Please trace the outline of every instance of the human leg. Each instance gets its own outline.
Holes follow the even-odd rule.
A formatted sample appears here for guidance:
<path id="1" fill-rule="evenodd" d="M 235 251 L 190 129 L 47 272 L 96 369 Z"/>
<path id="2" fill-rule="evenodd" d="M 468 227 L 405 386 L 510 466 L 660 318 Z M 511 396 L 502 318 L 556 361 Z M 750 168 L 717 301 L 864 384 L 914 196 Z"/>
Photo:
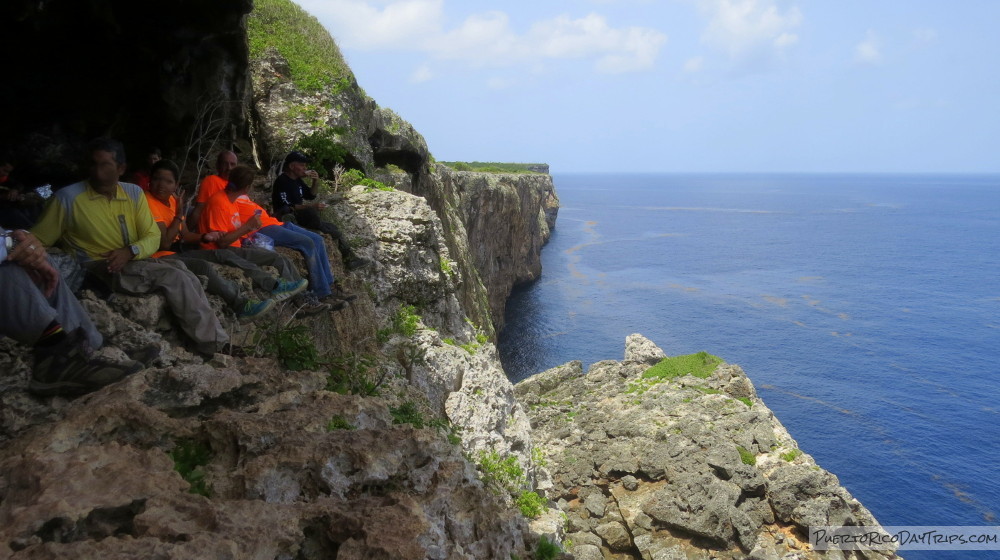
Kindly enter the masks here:
<path id="1" fill-rule="evenodd" d="M 10 263 L 0 265 L 0 289 L 2 293 L 0 300 L 0 333 L 26 344 L 34 344 L 53 322 L 57 322 L 67 331 L 73 331 L 79 328 L 85 333 L 87 342 L 92 348 L 100 348 L 103 343 L 103 339 L 86 312 L 64 282 L 60 281 L 53 295 L 48 299 L 38 288 L 24 269 L 16 264 Z"/>
<path id="2" fill-rule="evenodd" d="M 133 261 L 126 264 L 112 284 L 115 290 L 138 295 L 146 294 L 158 290 L 162 291 L 172 312 L 178 320 L 182 329 L 196 344 L 199 351 L 209 353 L 219 350 L 229 341 L 229 336 L 209 304 L 204 291 L 198 279 L 181 261 L 158 259 Z"/>
<path id="3" fill-rule="evenodd" d="M 325 245 L 321 237 L 293 224 L 287 222 L 280 226 L 268 226 L 259 230 L 264 234 L 272 238 L 276 245 L 294 249 L 302 253 L 305 258 L 308 272 L 311 292 L 318 297 L 325 297 L 331 293 L 330 287 L 333 282 L 333 277 L 326 254 Z"/>
<path id="4" fill-rule="evenodd" d="M 187 269 L 199 276 L 205 276 L 208 280 L 205 291 L 220 297 L 234 310 L 238 312 L 246 301 L 240 294 L 240 287 L 235 283 L 221 276 L 208 260 L 191 254 L 191 253 L 176 254 L 163 257 L 161 261 L 175 260 L 182 262 Z M 208 254 L 212 251 L 204 251 Z"/>

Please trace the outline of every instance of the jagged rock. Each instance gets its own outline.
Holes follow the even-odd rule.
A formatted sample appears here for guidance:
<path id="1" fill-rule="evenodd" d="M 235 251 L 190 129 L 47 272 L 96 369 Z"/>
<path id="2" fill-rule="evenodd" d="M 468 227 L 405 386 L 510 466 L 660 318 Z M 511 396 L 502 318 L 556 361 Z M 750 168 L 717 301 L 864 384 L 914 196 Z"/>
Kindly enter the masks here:
<path id="1" fill-rule="evenodd" d="M 802 559 L 824 557 L 826 553 L 801 547 L 790 538 L 779 537 L 788 527 L 803 541 L 809 525 L 878 525 L 869 512 L 807 455 L 791 453 L 792 462 L 780 456 L 798 448 L 791 437 L 757 395 L 741 368 L 724 363 L 705 379 L 690 375 L 670 380 L 643 379 L 643 371 L 666 355 L 639 334 L 627 338 L 626 360 L 597 362 L 583 375 L 579 363 L 565 364 L 516 385 L 515 392 L 528 407 L 536 443 L 547 449 L 554 494 L 564 497 L 557 502 L 566 517 L 581 554 L 592 555 L 597 546 L 607 558 L 744 558 L 751 553 L 763 558 L 802 555 Z M 870 558 L 893 558 L 890 552 L 868 551 Z M 585 534 L 601 538 L 598 544 L 575 536 Z"/>
<path id="2" fill-rule="evenodd" d="M 632 334 L 626 337 L 625 354 L 625 362 L 644 363 L 642 364 L 653 365 L 666 357 L 666 354 L 650 340 L 640 334 Z"/>

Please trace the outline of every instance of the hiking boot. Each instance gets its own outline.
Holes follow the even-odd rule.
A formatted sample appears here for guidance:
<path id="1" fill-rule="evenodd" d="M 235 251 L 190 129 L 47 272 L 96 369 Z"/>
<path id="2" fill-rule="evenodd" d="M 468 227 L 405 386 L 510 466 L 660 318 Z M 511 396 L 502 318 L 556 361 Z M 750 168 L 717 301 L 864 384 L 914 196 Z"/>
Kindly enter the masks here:
<path id="1" fill-rule="evenodd" d="M 348 271 L 356 270 L 367 266 L 371 264 L 371 261 L 362 257 L 354 256 L 347 260 L 345 266 Z"/>
<path id="2" fill-rule="evenodd" d="M 300 293 L 308 287 L 308 280 L 304 279 L 296 281 L 279 280 L 277 285 L 271 294 L 276 303 L 296 295 Z"/>
<path id="3" fill-rule="evenodd" d="M 87 348 L 80 338 L 81 333 L 77 331 L 69 335 L 65 341 L 50 347 L 38 347 L 34 348 L 35 363 L 28 389 L 31 393 L 42 396 L 61 395 L 81 395 L 119 381 L 125 377 L 144 368 L 143 364 L 136 362 L 120 365 L 101 360 L 87 357 Z"/>
<path id="4" fill-rule="evenodd" d="M 144 367 L 149 367 L 155 359 L 159 356 L 161 351 L 159 346 L 155 344 L 151 344 L 126 352 L 126 353 L 130 359 L 139 363 Z"/>
<path id="5" fill-rule="evenodd" d="M 237 315 L 242 320 L 248 320 L 267 312 L 274 306 L 274 299 L 268 299 L 263 301 L 253 300 L 247 300 Z"/>

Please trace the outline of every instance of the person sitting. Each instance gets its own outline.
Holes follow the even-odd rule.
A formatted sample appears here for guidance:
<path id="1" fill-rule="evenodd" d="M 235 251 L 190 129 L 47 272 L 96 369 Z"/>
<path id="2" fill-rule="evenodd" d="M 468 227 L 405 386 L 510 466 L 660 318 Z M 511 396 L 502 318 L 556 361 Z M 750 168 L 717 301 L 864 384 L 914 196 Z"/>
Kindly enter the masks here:
<path id="1" fill-rule="evenodd" d="M 115 382 L 146 367 L 143 362 L 132 360 L 118 364 L 92 357 L 92 351 L 102 346 L 103 338 L 83 308 L 52 265 L 41 242 L 29 232 L 23 230 L 11 231 L 0 229 L 0 235 L 6 243 L 0 243 L 0 333 L 32 347 L 34 362 L 28 391 L 41 396 L 83 394 Z M 158 353 L 158 347 L 144 347 L 140 352 L 145 362 L 150 362 Z"/>
<path id="2" fill-rule="evenodd" d="M 33 191 L 27 189 L 17 181 L 10 176 L 15 166 L 13 158 L 4 154 L 0 159 L 0 227 L 5 227 L 11 229 L 27 229 L 33 226 L 40 215 L 44 200 Z"/>
<path id="3" fill-rule="evenodd" d="M 88 273 L 103 281 L 114 291 L 134 295 L 162 292 L 170 309 L 184 331 L 194 342 L 197 350 L 204 355 L 222 350 L 229 341 L 229 337 L 210 305 L 199 279 L 179 261 L 148 258 L 160 248 L 161 234 L 149 210 L 147 199 L 140 188 L 134 184 L 118 182 L 125 169 L 125 151 L 120 142 L 109 138 L 98 138 L 87 146 L 88 178 L 56 191 L 32 232 L 47 246 L 59 243 L 65 251 L 77 259 Z"/>
<path id="4" fill-rule="evenodd" d="M 154 164 L 162 159 L 162 153 L 160 149 L 156 147 L 151 147 L 147 152 L 146 159 L 139 168 L 133 171 L 129 178 L 130 182 L 139 185 L 143 190 L 148 192 L 150 186 L 151 168 Z"/>
<path id="5" fill-rule="evenodd" d="M 216 159 L 216 174 L 207 176 L 200 182 L 195 206 L 191 216 L 191 221 L 195 227 L 200 226 L 202 213 L 210 198 L 225 188 L 229 181 L 229 172 L 238 165 L 237 155 L 232 151 L 226 150 L 219 153 Z"/>
<path id="6" fill-rule="evenodd" d="M 196 250 L 177 253 L 170 250 L 176 242 L 196 243 L 202 240 L 215 240 L 221 235 L 218 231 L 200 235 L 186 229 L 184 211 L 178 212 L 177 190 L 180 170 L 172 161 L 161 160 L 152 165 L 150 190 L 146 194 L 148 204 L 161 233 L 160 250 L 151 257 L 181 260 L 190 271 L 208 278 L 207 292 L 220 296 L 231 307 L 240 318 L 252 318 L 269 310 L 275 302 L 294 296 L 305 289 L 308 282 L 300 277 L 293 264 L 279 254 L 270 251 L 251 249 Z M 237 284 L 221 276 L 211 263 L 233 266 L 245 271 L 257 287 L 272 294 L 273 299 L 259 300 L 243 297 Z M 259 265 L 274 266 L 287 280 L 280 280 L 262 269 Z"/>
<path id="7" fill-rule="evenodd" d="M 370 264 L 369 260 L 356 256 L 335 224 L 321 220 L 319 212 L 328 206 L 320 201 L 306 203 L 316 199 L 318 193 L 317 184 L 319 175 L 315 170 L 308 169 L 309 158 L 300 152 L 292 151 L 285 158 L 282 165 L 282 173 L 274 180 L 272 188 L 272 207 L 276 216 L 285 221 L 292 221 L 306 228 L 329 234 L 337 243 L 348 270 L 353 270 Z M 304 180 L 308 176 L 311 180 L 308 186 Z"/>
<path id="8" fill-rule="evenodd" d="M 200 231 L 205 232 L 219 231 L 223 234 L 220 238 L 206 245 L 210 248 L 227 247 L 232 244 L 239 244 L 252 233 L 258 231 L 273 240 L 275 245 L 294 249 L 303 254 L 309 274 L 310 289 L 315 298 L 332 301 L 334 310 L 343 308 L 345 304 L 357 297 L 345 293 L 337 286 L 330 267 L 325 244 L 321 236 L 289 222 L 282 222 L 272 217 L 248 197 L 247 193 L 255 176 L 254 169 L 241 164 L 230 171 L 230 182 L 222 192 L 217 193 L 209 200 L 201 217 Z"/>

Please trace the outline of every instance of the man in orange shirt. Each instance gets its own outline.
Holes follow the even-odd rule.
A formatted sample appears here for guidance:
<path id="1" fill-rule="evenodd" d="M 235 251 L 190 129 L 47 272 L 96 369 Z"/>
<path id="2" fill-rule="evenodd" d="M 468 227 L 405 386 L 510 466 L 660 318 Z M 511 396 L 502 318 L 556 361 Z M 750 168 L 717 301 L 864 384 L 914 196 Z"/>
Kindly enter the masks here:
<path id="1" fill-rule="evenodd" d="M 229 174 L 232 169 L 236 167 L 238 163 L 238 159 L 236 155 L 233 151 L 226 150 L 218 154 L 216 162 L 216 166 L 217 174 L 206 176 L 202 181 L 199 187 L 196 204 L 191 216 L 191 221 L 196 227 L 200 222 L 200 218 L 205 206 L 210 198 L 215 194 L 223 190 L 229 182 Z"/>

